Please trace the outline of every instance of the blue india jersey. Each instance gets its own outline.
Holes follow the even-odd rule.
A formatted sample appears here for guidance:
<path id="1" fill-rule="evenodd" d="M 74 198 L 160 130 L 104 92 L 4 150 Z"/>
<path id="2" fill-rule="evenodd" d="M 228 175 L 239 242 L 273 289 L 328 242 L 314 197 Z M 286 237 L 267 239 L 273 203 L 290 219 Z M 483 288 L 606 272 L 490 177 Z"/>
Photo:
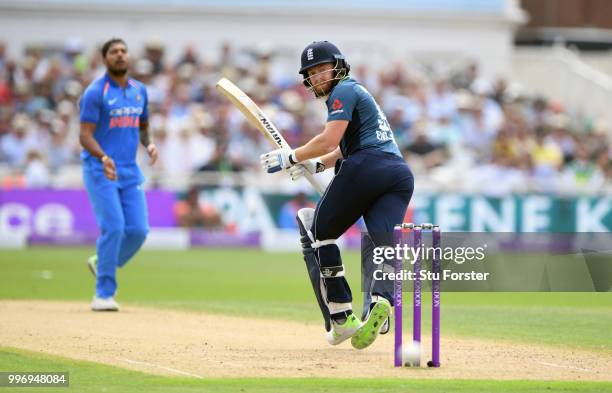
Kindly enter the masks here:
<path id="1" fill-rule="evenodd" d="M 346 131 L 340 143 L 341 152 L 345 158 L 358 151 L 368 149 L 374 149 L 394 154 L 402 157 L 394 138 L 393 132 L 383 112 L 371 94 L 360 84 L 350 77 L 341 81 L 333 88 L 326 101 L 328 112 L 327 121 L 340 120 L 345 120 L 349 121 Z"/>
<path id="2" fill-rule="evenodd" d="M 140 123 L 148 120 L 148 99 L 146 89 L 140 82 L 130 78 L 125 89 L 118 85 L 105 72 L 105 75 L 91 83 L 84 92 L 80 100 L 80 121 L 96 124 L 94 137 L 106 154 L 114 160 L 117 166 L 132 165 L 136 163 L 136 156 L 139 140 L 139 133 Z M 81 159 L 85 160 L 92 155 L 85 150 L 81 154 Z"/>

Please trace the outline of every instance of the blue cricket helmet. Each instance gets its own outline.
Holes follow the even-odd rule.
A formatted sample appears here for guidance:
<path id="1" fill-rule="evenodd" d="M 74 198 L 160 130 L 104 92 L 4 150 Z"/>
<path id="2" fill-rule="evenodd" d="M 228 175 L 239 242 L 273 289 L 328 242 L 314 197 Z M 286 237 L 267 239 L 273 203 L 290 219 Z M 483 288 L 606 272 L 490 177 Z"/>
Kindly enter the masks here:
<path id="1" fill-rule="evenodd" d="M 319 64 L 328 63 L 332 63 L 336 64 L 338 68 L 342 68 L 346 69 L 345 76 L 350 69 L 350 65 L 346 61 L 344 56 L 335 45 L 328 41 L 315 41 L 308 45 L 303 51 L 301 55 L 301 67 L 299 71 L 306 79 L 307 75 L 307 69 Z"/>

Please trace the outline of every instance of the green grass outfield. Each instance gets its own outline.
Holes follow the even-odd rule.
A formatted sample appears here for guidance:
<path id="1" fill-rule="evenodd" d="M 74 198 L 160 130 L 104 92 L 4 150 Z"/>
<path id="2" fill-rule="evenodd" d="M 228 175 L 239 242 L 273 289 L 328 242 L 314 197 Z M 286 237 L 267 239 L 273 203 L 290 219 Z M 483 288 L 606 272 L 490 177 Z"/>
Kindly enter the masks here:
<path id="1" fill-rule="evenodd" d="M 269 254 L 254 250 L 194 250 L 183 252 L 161 251 L 143 251 L 119 274 L 120 286 L 118 300 L 125 303 L 156 307 L 187 309 L 246 316 L 318 322 L 320 318 L 300 254 Z M 552 345 L 610 352 L 612 347 L 612 293 L 442 293 L 443 334 Z M 382 382 L 315 379 L 204 380 L 158 377 L 90 363 L 77 362 L 6 349 L 0 351 L 0 370 L 27 369 L 69 369 L 79 392 L 99 391 L 103 385 L 108 392 L 173 391 L 251 391 L 397 391 L 455 391 L 459 392 L 612 391 L 612 384 L 562 382 L 430 381 L 398 381 L 389 379 Z M 93 293 L 93 280 L 85 266 L 85 259 L 93 252 L 91 248 L 32 248 L 25 251 L 0 251 L 0 299 L 90 300 Z M 356 303 L 360 308 L 359 277 L 359 254 L 349 253 L 344 256 Z M 424 327 L 428 326 L 429 314 L 425 311 Z M 424 301 L 425 309 L 430 304 L 426 295 Z M 0 393 L 8 390 L 0 387 Z"/>
<path id="2" fill-rule="evenodd" d="M 482 392 L 532 393 L 571 392 L 609 392 L 612 387 L 612 383 L 590 382 L 522 381 L 429 380 L 369 379 L 295 378 L 291 379 L 267 378 L 204 379 L 161 377 L 90 362 L 77 361 L 20 351 L 0 349 L 0 370 L 23 371 L 31 371 L 36 370 L 69 372 L 70 388 L 39 388 L 34 390 L 44 392 L 60 392 L 72 391 L 82 393 L 96 392 L 115 393 L 135 393 L 162 392 L 166 393 L 191 392 L 247 392 L 251 393 L 264 392 L 309 393 L 314 392 L 404 392 L 432 393 L 437 392 L 477 393 Z M 33 388 L 12 388 L 0 387 L 0 392 L 19 392 L 28 391 Z"/>

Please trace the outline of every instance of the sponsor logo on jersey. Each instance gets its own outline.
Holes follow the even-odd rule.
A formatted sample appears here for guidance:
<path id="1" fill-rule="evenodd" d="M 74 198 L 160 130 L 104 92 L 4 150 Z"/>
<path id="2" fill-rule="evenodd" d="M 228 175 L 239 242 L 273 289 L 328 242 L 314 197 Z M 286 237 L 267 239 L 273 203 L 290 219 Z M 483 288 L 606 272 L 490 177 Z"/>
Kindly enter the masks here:
<path id="1" fill-rule="evenodd" d="M 118 117 L 111 117 L 110 122 L 109 129 L 116 128 L 140 127 L 140 121 L 139 117 L 129 116 L 120 116 Z"/>
<path id="2" fill-rule="evenodd" d="M 143 111 L 143 108 L 130 106 L 131 107 L 124 107 L 112 109 L 109 113 L 111 117 L 130 115 L 141 115 Z"/>
<path id="3" fill-rule="evenodd" d="M 137 107 L 122 107 L 113 109 L 109 112 L 110 120 L 109 129 L 116 128 L 140 127 L 140 116 L 143 112 L 143 108 Z"/>

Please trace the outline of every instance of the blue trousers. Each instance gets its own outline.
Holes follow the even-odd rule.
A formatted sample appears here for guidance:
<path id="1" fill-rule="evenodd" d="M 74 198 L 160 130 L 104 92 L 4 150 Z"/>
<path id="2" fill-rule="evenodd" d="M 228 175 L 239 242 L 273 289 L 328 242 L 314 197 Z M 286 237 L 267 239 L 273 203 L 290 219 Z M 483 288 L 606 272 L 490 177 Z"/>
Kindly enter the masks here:
<path id="1" fill-rule="evenodd" d="M 99 229 L 101 233 L 97 240 L 96 248 L 98 259 L 96 289 L 96 297 L 113 297 L 117 289 L 116 270 L 126 264 L 142 246 L 149 230 L 147 210 L 145 195 L 141 185 L 144 179 L 136 164 L 122 167 L 117 165 L 118 180 L 110 181 L 104 175 L 102 167 L 96 159 L 86 159 L 83 164 L 83 178 L 93 209 Z"/>
<path id="2" fill-rule="evenodd" d="M 361 217 L 363 217 L 374 246 L 393 245 L 393 229 L 395 225 L 403 222 L 404 216 L 413 193 L 414 185 L 413 174 L 403 159 L 392 154 L 371 149 L 360 151 L 343 160 L 338 161 L 335 168 L 336 174 L 317 206 L 312 230 L 316 240 L 336 239 Z M 352 302 L 352 296 L 348 283 L 344 277 L 325 278 L 328 301 L 340 303 Z M 322 246 L 317 250 L 321 267 L 334 267 L 342 264 L 340 252 L 336 244 Z M 375 285 L 365 294 L 368 298 L 372 293 L 386 298 L 393 302 L 392 289 L 385 284 Z"/>

